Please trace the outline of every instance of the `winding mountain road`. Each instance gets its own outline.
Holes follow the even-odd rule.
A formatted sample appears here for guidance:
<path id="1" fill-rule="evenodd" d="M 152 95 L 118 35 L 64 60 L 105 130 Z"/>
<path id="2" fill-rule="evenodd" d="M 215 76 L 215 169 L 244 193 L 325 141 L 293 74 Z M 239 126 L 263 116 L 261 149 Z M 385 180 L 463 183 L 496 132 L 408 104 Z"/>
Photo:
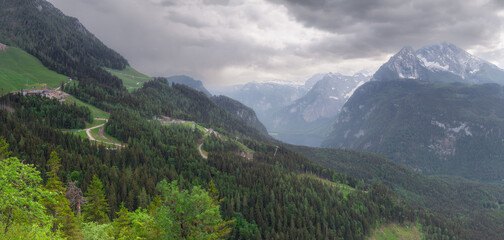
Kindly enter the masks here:
<path id="1" fill-rule="evenodd" d="M 99 130 L 99 134 L 101 138 L 107 141 L 111 144 L 119 147 L 123 147 L 123 145 L 115 142 L 111 140 L 104 135 L 104 127 L 105 123 L 99 125 L 85 129 L 83 130 L 85 130 L 88 137 L 91 141 L 99 141 L 92 136 L 91 131 L 92 130 L 98 128 L 102 128 Z M 95 120 L 105 120 L 105 122 L 108 122 L 108 119 L 102 118 L 95 118 Z"/>
<path id="2" fill-rule="evenodd" d="M 198 149 L 200 153 L 200 155 L 201 155 L 203 159 L 208 159 L 208 156 L 207 155 L 203 153 L 202 148 L 203 143 L 201 143 L 200 145 L 199 143 Z"/>
<path id="3" fill-rule="evenodd" d="M 101 124 L 90 128 L 85 129 L 86 133 L 91 141 L 96 141 L 96 140 L 91 134 L 91 130 L 102 127 L 106 124 Z"/>

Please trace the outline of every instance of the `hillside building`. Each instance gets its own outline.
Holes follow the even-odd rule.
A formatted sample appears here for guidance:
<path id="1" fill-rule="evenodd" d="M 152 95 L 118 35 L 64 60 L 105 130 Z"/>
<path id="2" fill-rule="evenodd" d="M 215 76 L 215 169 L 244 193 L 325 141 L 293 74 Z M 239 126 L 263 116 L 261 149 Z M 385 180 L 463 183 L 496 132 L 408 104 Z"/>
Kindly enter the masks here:
<path id="1" fill-rule="evenodd" d="M 6 52 L 7 50 L 7 46 L 1 43 L 0 44 L 0 51 Z"/>

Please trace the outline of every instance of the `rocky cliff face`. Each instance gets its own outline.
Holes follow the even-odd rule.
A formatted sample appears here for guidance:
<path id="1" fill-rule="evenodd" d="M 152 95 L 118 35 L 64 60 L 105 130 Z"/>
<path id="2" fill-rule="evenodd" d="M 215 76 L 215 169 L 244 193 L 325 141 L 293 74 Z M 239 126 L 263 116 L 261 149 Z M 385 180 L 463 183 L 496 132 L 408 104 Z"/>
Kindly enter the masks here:
<path id="1" fill-rule="evenodd" d="M 370 79 L 362 74 L 357 74 L 353 76 L 347 76 L 340 74 L 328 73 L 321 76 L 317 75 L 313 76 L 321 79 L 309 90 L 307 94 L 274 114 L 274 116 L 270 131 L 278 134 L 280 140 L 295 144 L 301 144 L 313 146 L 319 146 L 323 138 L 329 133 L 333 123 L 341 108 L 344 104 L 358 87 Z M 308 135 L 311 141 L 306 141 Z"/>
<path id="2" fill-rule="evenodd" d="M 265 126 L 260 122 L 255 113 L 252 109 L 237 101 L 225 96 L 215 96 L 210 98 L 218 105 L 242 120 L 248 125 L 255 128 L 261 132 L 267 135 L 268 134 Z"/>
<path id="3" fill-rule="evenodd" d="M 346 76 L 339 74 L 328 73 L 323 76 L 310 90 L 307 94 L 290 105 L 281 110 L 274 119 L 275 127 L 279 127 L 290 119 L 301 119 L 307 123 L 311 123 L 323 118 L 332 118 L 337 115 L 344 104 L 357 88 L 369 80 L 369 78 L 361 74 L 350 76 Z"/>

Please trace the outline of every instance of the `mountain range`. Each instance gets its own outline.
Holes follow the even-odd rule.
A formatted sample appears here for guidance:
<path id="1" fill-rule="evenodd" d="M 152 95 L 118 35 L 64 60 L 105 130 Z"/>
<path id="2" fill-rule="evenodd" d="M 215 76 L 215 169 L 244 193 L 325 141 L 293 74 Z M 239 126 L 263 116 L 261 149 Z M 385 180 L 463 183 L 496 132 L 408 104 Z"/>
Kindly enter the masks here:
<path id="1" fill-rule="evenodd" d="M 342 106 L 353 93 L 357 87 L 368 81 L 370 78 L 362 74 L 357 74 L 353 76 L 347 76 L 337 73 L 319 73 L 306 80 L 304 85 L 270 83 L 250 83 L 243 85 L 239 85 L 217 88 L 213 88 L 213 92 L 233 98 L 252 108 L 257 114 L 259 119 L 266 127 L 271 135 L 276 138 L 288 143 L 312 146 L 319 146 L 324 138 L 330 130 L 335 118 L 339 112 Z"/>
<path id="2" fill-rule="evenodd" d="M 372 81 L 359 88 L 344 106 L 334 126 L 334 130 L 324 142 L 322 146 L 357 149 L 379 153 L 399 163 L 404 164 L 419 172 L 430 174 L 450 174 L 483 181 L 499 181 L 504 178 L 504 134 L 504 114 L 503 110 L 504 98 L 503 86 L 494 83 L 504 80 L 501 76 L 504 71 L 485 61 L 472 56 L 451 44 L 443 43 L 420 49 L 414 52 L 409 48 L 404 48 L 395 55 L 376 72 Z"/>
<path id="3" fill-rule="evenodd" d="M 304 95 L 307 91 L 303 86 L 287 84 L 251 82 L 244 85 L 236 85 L 221 87 L 215 87 L 210 89 L 214 94 L 227 96 L 240 102 L 253 109 L 259 118 L 265 125 L 268 129 L 272 120 L 272 114 L 278 111 Z"/>
<path id="4" fill-rule="evenodd" d="M 213 239 L 370 239 L 381 227 L 396 228 L 424 239 L 498 239 L 503 237 L 504 209 L 502 185 L 479 183 L 458 177 L 420 175 L 441 173 L 467 177 L 480 181 L 497 182 L 502 175 L 503 87 L 493 82 L 481 84 L 453 82 L 454 76 L 480 83 L 473 75 L 462 76 L 420 66 L 409 72 L 432 72 L 425 75 L 437 78 L 410 79 L 401 68 L 402 79 L 379 79 L 379 74 L 366 84 L 368 77 L 360 75 L 316 74 L 303 86 L 257 83 L 230 88 L 241 102 L 222 96 L 211 97 L 199 82 L 185 76 L 171 78 L 149 78 L 131 68 L 126 60 L 100 42 L 75 19 L 67 17 L 45 0 L 5 0 L 0 3 L 0 18 L 7 27 L 0 29 L 0 41 L 24 50 L 40 60 L 43 65 L 37 64 L 38 72 L 49 72 L 49 68 L 74 80 L 59 85 L 63 99 L 7 94 L 0 96 L 0 155 L 3 187 L 10 187 L 0 197 L 5 201 L 0 210 L 14 214 L 0 216 L 0 238 L 50 238 L 79 239 L 83 237 L 97 239 L 120 239 L 126 237 L 140 239 L 157 239 L 190 238 L 199 233 Z M 280 113 L 281 123 L 292 123 L 292 129 L 327 121 L 319 126 L 327 132 L 334 129 L 325 144 L 346 147 L 381 152 L 393 162 L 375 154 L 356 151 L 292 146 L 269 137 L 253 110 L 239 102 L 257 106 L 272 124 L 276 113 Z M 15 177 L 18 170 L 7 164 L 17 158 L 22 159 L 16 167 L 31 170 L 22 174 L 31 178 Z M 76 198 L 87 196 L 87 202 L 70 203 L 67 188 L 77 190 Z M 31 195 L 21 201 L 9 200 L 29 194 L 48 194 L 40 197 Z M 127 77 L 133 87 L 127 89 L 121 79 Z M 7 196 L 20 186 L 24 187 L 17 195 Z M 474 72 L 473 68 L 466 67 L 463 72 Z M 20 63 L 10 58 L 9 65 Z M 498 76 L 498 71 L 484 76 Z M 21 79 L 9 78 L 10 83 Z M 443 57 L 441 49 L 436 55 Z M 23 71 L 10 66 L 13 71 Z"/>
<path id="5" fill-rule="evenodd" d="M 270 131 L 276 133 L 275 137 L 283 141 L 294 144 L 313 146 L 320 146 L 322 141 L 330 131 L 335 118 L 339 113 L 342 106 L 359 86 L 368 81 L 369 77 L 359 74 L 352 76 L 347 76 L 340 74 L 329 73 L 325 74 L 319 74 L 307 80 L 305 87 L 308 87 L 313 83 L 309 82 L 315 78 L 320 77 L 305 95 L 292 103 L 273 114 L 274 117 L 272 123 L 268 126 Z"/>
<path id="6" fill-rule="evenodd" d="M 486 83 L 495 83 L 504 84 L 504 72 L 493 64 L 472 55 L 451 43 L 443 42 L 444 43 L 424 47 L 416 50 L 410 47 L 404 47 L 399 52 L 389 59 L 389 61 L 380 67 L 378 71 L 373 76 L 373 80 L 381 80 L 414 79 L 437 82 L 457 82 L 473 84 Z"/>

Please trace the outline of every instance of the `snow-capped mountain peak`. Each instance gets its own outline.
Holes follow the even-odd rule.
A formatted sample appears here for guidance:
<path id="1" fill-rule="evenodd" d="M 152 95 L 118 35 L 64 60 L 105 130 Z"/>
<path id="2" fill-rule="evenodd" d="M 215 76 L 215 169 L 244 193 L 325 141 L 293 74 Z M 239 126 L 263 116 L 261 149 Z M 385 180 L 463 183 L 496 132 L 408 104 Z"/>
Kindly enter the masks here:
<path id="1" fill-rule="evenodd" d="M 400 78 L 410 78 L 415 79 L 419 77 L 418 72 L 418 68 L 419 62 L 412 47 L 406 46 L 408 47 L 403 47 L 400 51 L 389 60 L 388 65 L 389 69 L 397 73 Z"/>
<path id="2" fill-rule="evenodd" d="M 396 54 L 375 73 L 372 80 L 393 80 L 398 78 L 405 79 L 417 79 L 429 81 L 454 82 L 479 83 L 484 83 L 491 82 L 504 84 L 504 70 L 500 69 L 496 66 L 484 60 L 472 55 L 451 43 L 443 42 L 444 43 L 427 46 L 416 50 L 410 47 L 405 47 Z"/>
<path id="3" fill-rule="evenodd" d="M 433 71 L 447 71 L 457 75 L 463 78 L 465 78 L 467 74 L 473 74 L 480 70 L 481 66 L 488 63 L 481 59 L 474 56 L 452 44 L 444 42 L 441 44 L 433 45 L 422 48 L 416 51 L 416 56 L 420 59 L 423 66 Z"/>

